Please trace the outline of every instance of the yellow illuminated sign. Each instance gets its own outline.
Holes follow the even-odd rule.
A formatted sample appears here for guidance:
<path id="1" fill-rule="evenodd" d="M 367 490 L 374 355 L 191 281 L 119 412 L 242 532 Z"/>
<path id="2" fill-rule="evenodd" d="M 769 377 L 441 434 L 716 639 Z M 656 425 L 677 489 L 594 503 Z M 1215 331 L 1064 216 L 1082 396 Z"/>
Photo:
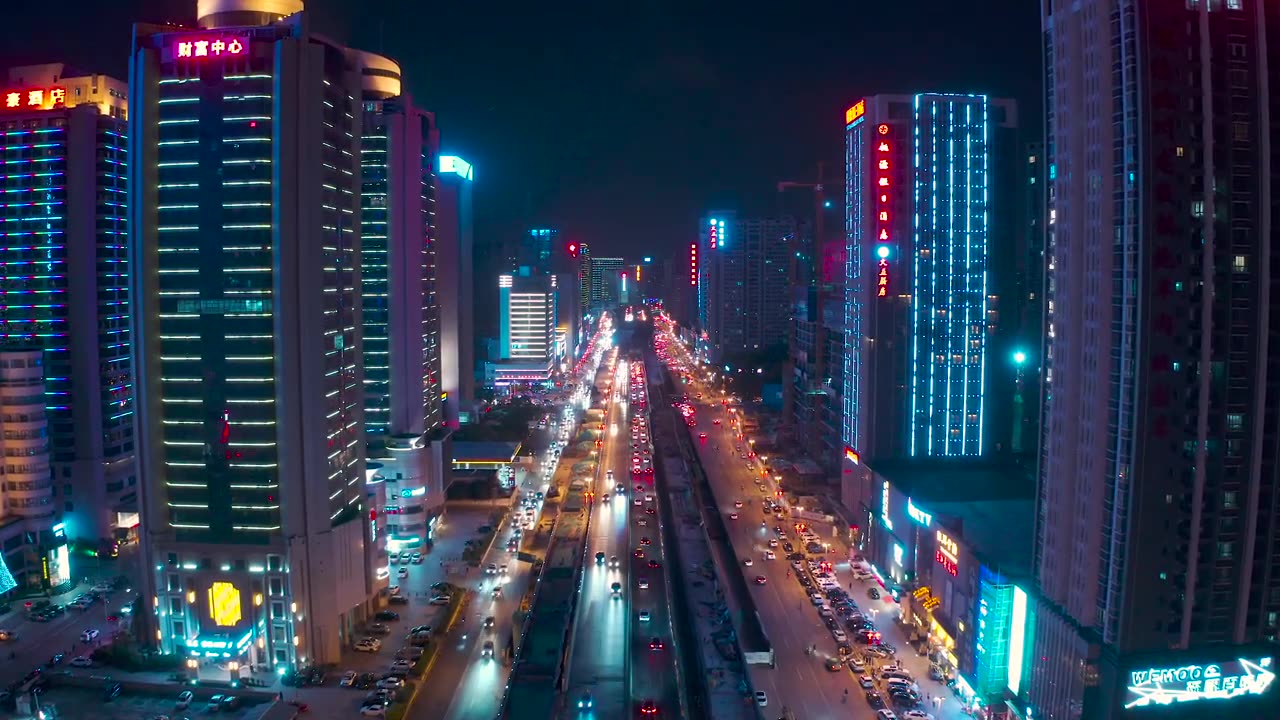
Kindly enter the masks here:
<path id="1" fill-rule="evenodd" d="M 226 582 L 214 582 L 208 592 L 210 614 L 213 621 L 217 626 L 230 627 L 236 626 L 242 618 L 240 592 L 233 584 Z"/>
<path id="2" fill-rule="evenodd" d="M 865 99 L 857 102 L 846 110 L 846 125 L 850 125 L 862 117 L 865 113 Z"/>

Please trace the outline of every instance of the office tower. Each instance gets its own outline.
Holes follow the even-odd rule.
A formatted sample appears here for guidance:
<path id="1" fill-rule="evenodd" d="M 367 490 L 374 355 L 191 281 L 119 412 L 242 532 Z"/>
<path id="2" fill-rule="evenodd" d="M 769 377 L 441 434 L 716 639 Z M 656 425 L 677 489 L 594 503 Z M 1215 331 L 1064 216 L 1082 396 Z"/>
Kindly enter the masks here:
<path id="1" fill-rule="evenodd" d="M 567 364 L 572 363 L 577 354 L 581 342 L 581 332 L 584 325 L 583 309 L 579 306 L 580 298 L 579 276 L 581 271 L 580 262 L 580 247 L 575 241 L 562 246 L 553 248 L 549 264 L 552 274 L 556 275 L 557 299 L 557 335 L 560 339 L 557 344 L 557 352 L 558 362 L 567 370 Z"/>
<path id="2" fill-rule="evenodd" d="M 364 422 L 369 461 L 378 465 L 372 477 L 381 479 L 386 498 L 375 519 L 379 521 L 377 538 L 392 554 L 423 546 L 444 506 L 445 475 L 450 466 L 441 396 L 441 322 L 437 279 L 436 196 L 437 192 L 438 134 L 432 114 L 416 107 L 410 95 L 402 90 L 400 68 L 393 60 L 361 51 L 357 55 L 362 78 L 361 227 L 360 237 L 364 372 Z M 390 576 L 382 571 L 384 556 L 374 551 L 379 581 Z"/>
<path id="3" fill-rule="evenodd" d="M 557 318 L 556 276 L 535 274 L 532 269 L 524 267 L 519 274 L 504 274 L 499 277 L 500 336 L 498 346 L 498 362 L 487 364 L 486 381 L 497 387 L 538 384 L 549 381 L 554 371 Z"/>
<path id="4" fill-rule="evenodd" d="M 991 382 L 988 343 L 998 329 L 992 306 L 990 255 L 993 247 L 1013 251 L 1012 222 L 1002 220 L 1012 209 L 1012 174 L 996 172 L 1008 164 L 1004 155 L 1016 152 L 1016 109 L 1013 102 L 979 95 L 923 93 L 914 95 L 875 95 L 859 101 L 846 111 L 846 214 L 844 443 L 854 456 L 870 459 L 909 456 L 977 456 L 993 448 L 986 407 Z"/>
<path id="5" fill-rule="evenodd" d="M 700 220 L 700 243 L 702 250 L 702 275 L 705 280 L 706 329 L 710 360 L 718 363 L 734 355 L 758 351 L 774 344 L 786 342 L 791 315 L 790 267 L 800 243 L 795 220 L 790 217 L 768 218 L 742 218 L 731 212 L 719 212 Z"/>
<path id="6" fill-rule="evenodd" d="M 5 242 L 0 247 L 5 273 L 0 282 L 0 339 L 6 344 L 43 348 L 54 494 L 49 508 L 62 518 L 68 538 L 106 552 L 116 537 L 127 537 L 137 525 L 133 423 L 133 369 L 131 353 L 126 238 L 127 84 L 103 75 L 78 73 L 56 63 L 11 69 L 0 96 L 0 147 L 4 160 L 0 180 L 5 192 L 0 203 L 0 226 Z"/>
<path id="7" fill-rule="evenodd" d="M 0 490 L 0 595 L 16 587 L 31 591 L 61 587 L 71 582 L 67 536 L 56 502 L 51 473 L 51 437 L 46 399 L 45 359 L 52 353 L 38 344 L 23 348 L 14 343 L 0 350 L 0 428 L 3 432 L 0 442 L 5 458 L 5 481 Z"/>
<path id="8" fill-rule="evenodd" d="M 1234 0 L 1162 4 L 1112 0 L 1054 1 L 1042 4 L 1046 63 L 1048 196 L 1045 378 L 1035 562 L 1040 595 L 1028 699 L 1039 718 L 1195 717 L 1276 718 L 1275 645 L 1280 619 L 1280 584 L 1274 539 L 1279 536 L 1276 426 L 1280 354 L 1274 353 L 1272 210 L 1277 201 L 1272 158 L 1277 100 L 1269 74 L 1280 36 L 1280 9 L 1275 4 Z"/>
<path id="9" fill-rule="evenodd" d="M 1045 267 L 1045 248 L 1046 166 L 1043 143 L 1028 144 L 1024 157 L 1024 170 L 1026 219 L 1023 229 L 1026 234 L 1023 252 L 1017 258 L 1020 264 L 1018 271 L 1016 321 L 1018 327 L 1011 358 L 1017 373 L 1012 405 L 1010 450 L 1017 453 L 1034 449 L 1039 438 L 1043 328 Z"/>
<path id="10" fill-rule="evenodd" d="M 558 230 L 546 228 L 534 228 L 529 230 L 521 237 L 516 256 L 513 271 L 521 267 L 529 267 L 541 274 L 547 274 L 553 272 L 553 252 L 557 244 Z"/>
<path id="11" fill-rule="evenodd" d="M 577 243 L 578 279 L 578 292 L 580 300 L 580 307 L 584 318 L 591 314 L 594 309 L 591 304 L 592 286 L 592 260 L 590 246 L 586 243 Z"/>
<path id="12" fill-rule="evenodd" d="M 474 248 L 472 202 L 473 166 L 459 156 L 440 156 L 438 176 L 436 226 L 437 285 L 441 319 L 441 364 L 446 426 L 457 428 L 461 422 L 469 422 L 474 412 L 475 401 L 474 276 Z"/>
<path id="13" fill-rule="evenodd" d="M 360 245 L 361 72 L 353 51 L 310 33 L 301 2 L 201 0 L 197 28 L 136 25 L 130 75 L 130 230 L 132 240 L 138 397 L 139 461 L 148 589 L 156 614 L 138 621 L 155 623 L 160 651 L 280 668 L 337 661 L 349 629 L 367 618 L 374 587 L 367 551 Z"/>
<path id="14" fill-rule="evenodd" d="M 597 313 L 613 309 L 620 301 L 621 277 L 624 267 L 624 260 L 619 257 L 592 257 L 590 267 L 591 287 L 590 304 L 593 311 Z"/>

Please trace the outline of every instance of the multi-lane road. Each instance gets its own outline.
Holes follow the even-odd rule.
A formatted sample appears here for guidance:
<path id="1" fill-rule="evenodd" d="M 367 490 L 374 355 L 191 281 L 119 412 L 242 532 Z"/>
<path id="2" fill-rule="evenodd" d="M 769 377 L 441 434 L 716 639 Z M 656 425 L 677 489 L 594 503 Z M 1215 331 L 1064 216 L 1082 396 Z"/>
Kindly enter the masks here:
<path id="1" fill-rule="evenodd" d="M 589 539 L 573 639 L 564 718 L 617 718 L 631 716 L 650 717 L 645 706 L 661 710 L 664 717 L 678 716 L 678 689 L 666 578 L 665 557 L 652 482 L 652 449 L 648 423 L 648 399 L 642 363 L 619 361 L 606 417 Z"/>

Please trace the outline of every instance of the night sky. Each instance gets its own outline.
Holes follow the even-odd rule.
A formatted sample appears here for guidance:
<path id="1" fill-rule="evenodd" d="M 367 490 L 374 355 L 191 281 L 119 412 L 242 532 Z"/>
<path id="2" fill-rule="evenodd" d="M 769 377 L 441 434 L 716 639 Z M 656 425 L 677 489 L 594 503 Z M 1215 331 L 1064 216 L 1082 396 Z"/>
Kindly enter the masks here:
<path id="1" fill-rule="evenodd" d="M 1017 98 L 1027 140 L 1041 135 L 1039 2 L 1020 0 L 776 3 L 639 2 L 605 8 L 585 3 L 433 2 L 405 0 L 308 0 L 315 30 L 353 46 L 387 55 L 399 61 L 418 104 L 436 112 L 444 151 L 461 155 L 476 165 L 477 244 L 507 241 L 528 225 L 559 226 L 568 238 L 590 242 L 596 254 L 658 255 L 689 240 L 699 213 L 711 208 L 770 213 L 776 206 L 774 184 L 780 179 L 809 179 L 819 159 L 828 162 L 828 181 L 841 181 L 842 110 L 863 94 L 925 90 L 986 93 Z M 63 0 L 48 2 L 8 2 L 0 38 L 0 66 L 59 61 L 126 78 L 131 23 L 136 20 L 194 23 L 195 0 Z"/>

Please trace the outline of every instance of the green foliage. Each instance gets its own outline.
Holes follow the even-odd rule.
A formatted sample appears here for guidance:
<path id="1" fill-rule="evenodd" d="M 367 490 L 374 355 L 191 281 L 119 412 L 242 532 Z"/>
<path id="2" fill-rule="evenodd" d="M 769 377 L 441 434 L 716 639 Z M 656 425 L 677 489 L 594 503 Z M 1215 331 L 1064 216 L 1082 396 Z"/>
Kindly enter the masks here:
<path id="1" fill-rule="evenodd" d="M 182 658 L 174 654 L 164 655 L 141 652 L 138 646 L 129 640 L 120 639 L 98 648 L 91 653 L 90 658 L 98 663 L 130 672 L 153 671 L 175 671 L 182 667 Z"/>

